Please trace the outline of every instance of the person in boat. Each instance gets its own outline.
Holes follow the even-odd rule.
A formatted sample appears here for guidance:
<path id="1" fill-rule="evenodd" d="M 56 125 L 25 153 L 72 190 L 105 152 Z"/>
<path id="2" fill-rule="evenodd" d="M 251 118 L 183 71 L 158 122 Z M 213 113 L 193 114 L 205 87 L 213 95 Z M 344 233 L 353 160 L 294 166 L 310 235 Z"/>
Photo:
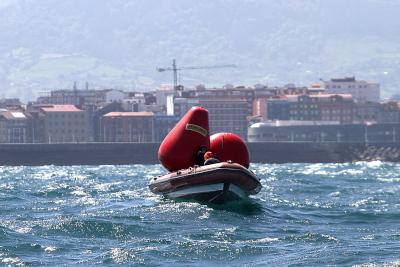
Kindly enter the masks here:
<path id="1" fill-rule="evenodd" d="M 206 146 L 202 146 L 198 151 L 196 154 L 195 159 L 195 165 L 201 166 L 204 165 L 205 160 L 204 157 L 205 153 L 207 152 L 207 148 Z"/>
<path id="2" fill-rule="evenodd" d="M 220 162 L 211 151 L 207 151 L 204 155 L 204 165 L 208 165 L 218 163 Z"/>

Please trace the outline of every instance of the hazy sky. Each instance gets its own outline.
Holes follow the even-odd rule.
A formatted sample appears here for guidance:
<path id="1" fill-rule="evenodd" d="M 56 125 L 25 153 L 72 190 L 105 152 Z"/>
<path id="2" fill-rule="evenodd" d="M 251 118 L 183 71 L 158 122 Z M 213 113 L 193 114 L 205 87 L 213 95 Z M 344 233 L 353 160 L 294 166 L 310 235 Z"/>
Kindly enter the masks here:
<path id="1" fill-rule="evenodd" d="M 398 91 L 400 54 L 399 40 L 400 32 L 400 1 L 344 0 L 331 1 L 313 0 L 306 1 L 208 0 L 201 1 L 187 0 L 134 1 L 76 0 L 65 1 L 43 0 L 0 0 L 0 87 L 2 96 L 21 96 L 26 98 L 37 96 L 38 92 L 57 87 L 71 87 L 75 80 L 83 85 L 87 80 L 94 87 L 113 87 L 142 90 L 153 89 L 161 84 L 173 82 L 171 73 L 158 73 L 155 69 L 159 66 L 169 66 L 174 57 L 180 66 L 211 65 L 233 63 L 239 67 L 231 69 L 186 71 L 180 74 L 180 82 L 188 86 L 202 83 L 210 86 L 229 83 L 251 85 L 258 83 L 281 85 L 289 82 L 304 85 L 321 78 L 339 77 L 346 75 L 355 75 L 361 79 L 374 80 L 382 83 L 382 89 L 389 94 Z"/>

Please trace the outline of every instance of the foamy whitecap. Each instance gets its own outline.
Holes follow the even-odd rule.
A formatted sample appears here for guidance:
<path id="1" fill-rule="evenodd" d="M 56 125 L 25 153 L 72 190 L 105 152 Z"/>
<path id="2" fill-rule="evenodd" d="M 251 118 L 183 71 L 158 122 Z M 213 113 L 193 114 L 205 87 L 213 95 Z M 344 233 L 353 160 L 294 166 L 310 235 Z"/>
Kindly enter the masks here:
<path id="1" fill-rule="evenodd" d="M 48 253 L 49 253 L 53 252 L 57 250 L 57 248 L 52 246 L 48 246 L 50 247 L 47 247 L 43 250 Z"/>
<path id="2" fill-rule="evenodd" d="M 268 243 L 272 242 L 279 241 L 279 238 L 264 237 L 266 238 L 262 238 L 254 240 L 254 243 Z"/>
<path id="3" fill-rule="evenodd" d="M 100 200 L 99 199 L 88 196 L 83 197 L 79 198 L 78 204 L 79 203 L 86 205 L 96 205 L 100 203 Z"/>
<path id="4" fill-rule="evenodd" d="M 393 183 L 396 182 L 400 182 L 400 177 L 378 177 L 377 180 L 383 182 Z"/>
<path id="5" fill-rule="evenodd" d="M 84 175 L 75 175 L 74 174 L 73 179 L 80 180 L 84 180 L 88 178 L 88 176 Z"/>
<path id="6" fill-rule="evenodd" d="M 377 168 L 381 167 L 384 163 L 384 162 L 377 160 L 379 161 L 375 161 L 367 162 L 366 165 L 367 166 L 370 168 Z"/>
<path id="7" fill-rule="evenodd" d="M 15 187 L 11 184 L 2 184 L 1 186 L 0 184 L 0 189 L 7 191 L 8 190 L 13 190 L 14 188 Z"/>
<path id="8" fill-rule="evenodd" d="M 333 192 L 328 195 L 331 197 L 336 197 L 340 196 L 341 193 L 338 191 L 334 192 Z"/>
<path id="9" fill-rule="evenodd" d="M 399 267 L 400 265 L 400 260 L 396 260 L 396 261 L 380 263 L 365 263 L 352 265 L 352 267 Z"/>
<path id="10" fill-rule="evenodd" d="M 109 195 L 113 198 L 123 198 L 121 199 L 130 198 L 140 198 L 142 195 L 142 190 L 125 190 L 117 192 L 116 192 Z"/>
<path id="11" fill-rule="evenodd" d="M 375 239 L 375 235 L 371 234 L 369 235 L 367 235 L 360 238 L 363 240 L 374 240 Z"/>
<path id="12" fill-rule="evenodd" d="M 209 212 L 205 212 L 205 213 L 198 217 L 198 218 L 203 220 L 204 219 L 208 219 L 210 217 L 210 213 Z"/>
<path id="13" fill-rule="evenodd" d="M 159 249 L 158 247 L 154 246 L 148 246 L 144 247 L 141 247 L 135 250 L 138 251 L 144 252 L 151 251 L 158 251 Z"/>
<path id="14" fill-rule="evenodd" d="M 49 172 L 51 173 L 37 173 L 32 176 L 33 179 L 42 180 L 49 180 L 53 179 L 56 175 L 56 174 Z"/>
<path id="15" fill-rule="evenodd" d="M 114 186 L 116 186 L 122 184 L 122 182 L 113 182 L 109 183 L 99 183 L 94 185 L 93 188 L 99 191 L 108 191 Z"/>
<path id="16" fill-rule="evenodd" d="M 21 267 L 26 266 L 22 260 L 18 257 L 4 257 L 4 259 L 0 253 L 1 264 L 2 263 L 3 263 L 7 266 L 19 266 Z"/>
<path id="17" fill-rule="evenodd" d="M 24 234 L 28 233 L 32 231 L 32 228 L 30 227 L 23 227 L 15 229 L 16 232 Z"/>
<path id="18" fill-rule="evenodd" d="M 117 263 L 123 263 L 129 260 L 129 251 L 126 250 L 121 248 L 112 248 L 110 254 L 111 258 Z"/>
<path id="19" fill-rule="evenodd" d="M 265 237 L 263 238 L 254 239 L 252 240 L 238 241 L 235 243 L 255 244 L 262 244 L 275 242 L 279 241 L 279 238 L 273 237 Z"/>
<path id="20" fill-rule="evenodd" d="M 322 237 L 327 238 L 327 239 L 333 241 L 337 241 L 335 242 L 339 241 L 336 237 L 329 235 L 325 234 L 321 234 Z"/>
<path id="21" fill-rule="evenodd" d="M 317 163 L 319 164 L 316 164 L 306 165 L 303 170 L 300 170 L 301 173 L 307 175 L 315 174 L 317 172 L 327 172 L 322 170 L 327 166 L 325 166 L 322 164 Z"/>
<path id="22" fill-rule="evenodd" d="M 78 189 L 73 191 L 72 190 L 71 194 L 77 196 L 81 197 L 84 196 L 88 196 L 88 194 L 81 189 Z"/>
<path id="23" fill-rule="evenodd" d="M 233 233 L 239 228 L 236 226 L 228 228 L 227 228 L 224 230 L 230 233 Z"/>
<path id="24" fill-rule="evenodd" d="M 352 175 L 354 176 L 359 175 L 364 173 L 364 171 L 363 170 L 355 169 L 344 169 L 346 170 L 337 171 L 337 172 L 333 174 L 336 175 Z"/>
<path id="25" fill-rule="evenodd" d="M 362 199 L 350 204 L 350 206 L 355 207 L 356 207 L 356 208 L 361 206 L 364 205 L 368 204 L 372 199 L 372 197 L 370 197 L 366 199 Z"/>

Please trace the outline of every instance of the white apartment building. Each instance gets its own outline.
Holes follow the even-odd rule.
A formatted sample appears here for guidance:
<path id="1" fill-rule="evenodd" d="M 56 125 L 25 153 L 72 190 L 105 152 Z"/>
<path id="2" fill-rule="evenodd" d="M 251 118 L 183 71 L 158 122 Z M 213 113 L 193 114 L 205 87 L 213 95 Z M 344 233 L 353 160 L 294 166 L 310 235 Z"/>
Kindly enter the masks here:
<path id="1" fill-rule="evenodd" d="M 323 85 L 325 89 L 326 93 L 337 94 L 351 94 L 355 102 L 380 102 L 380 85 L 379 83 L 364 81 L 366 80 L 356 80 L 355 77 L 346 77 L 344 78 L 340 78 L 332 79 L 328 81 L 322 81 Z"/>

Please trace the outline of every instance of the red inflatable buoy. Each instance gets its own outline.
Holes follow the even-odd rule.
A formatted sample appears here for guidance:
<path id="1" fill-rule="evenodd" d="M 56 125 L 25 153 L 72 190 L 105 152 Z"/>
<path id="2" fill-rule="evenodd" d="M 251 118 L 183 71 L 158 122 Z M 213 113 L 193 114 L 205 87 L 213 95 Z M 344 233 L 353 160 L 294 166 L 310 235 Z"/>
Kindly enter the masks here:
<path id="1" fill-rule="evenodd" d="M 208 118 L 208 111 L 202 107 L 192 107 L 169 133 L 162 142 L 159 148 L 158 155 L 159 160 L 164 167 L 171 172 L 182 169 L 189 168 L 195 164 L 195 158 L 197 153 L 202 146 L 209 148 L 210 146 L 210 142 Z"/>
<path id="2" fill-rule="evenodd" d="M 232 133 L 215 133 L 210 138 L 210 149 L 216 156 L 220 161 L 226 161 L 230 160 L 243 166 L 247 168 L 249 167 L 249 153 L 246 145 L 244 141 L 238 136 Z"/>

